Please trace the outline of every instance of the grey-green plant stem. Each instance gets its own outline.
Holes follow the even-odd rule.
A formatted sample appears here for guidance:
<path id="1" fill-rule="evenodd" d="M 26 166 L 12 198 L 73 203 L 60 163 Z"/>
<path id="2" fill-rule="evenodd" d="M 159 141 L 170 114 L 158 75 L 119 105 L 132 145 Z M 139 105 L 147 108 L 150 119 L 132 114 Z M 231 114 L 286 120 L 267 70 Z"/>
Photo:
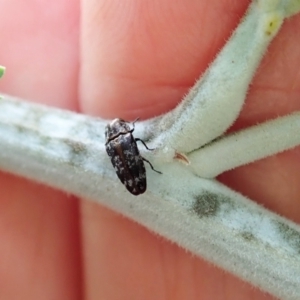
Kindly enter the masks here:
<path id="1" fill-rule="evenodd" d="M 242 19 L 240 24 L 216 58 L 200 79 L 196 83 L 181 103 L 172 111 L 159 118 L 155 124 L 154 128 L 149 126 L 149 131 L 154 132 L 158 132 L 161 134 L 155 136 L 153 140 L 159 152 L 163 152 L 166 158 L 169 152 L 170 162 L 174 155 L 174 150 L 180 153 L 188 153 L 199 148 L 224 133 L 232 124 L 237 118 L 244 103 L 249 84 L 268 46 L 280 28 L 284 19 L 284 15 L 279 7 L 272 7 L 260 5 L 255 0 L 248 9 L 246 16 Z"/>
<path id="2" fill-rule="evenodd" d="M 104 130 L 106 122 L 100 119 L 30 103 L 5 95 L 0 100 L 0 168 L 65 191 L 100 203 L 117 211 L 200 256 L 233 273 L 265 291 L 283 299 L 300 299 L 300 226 L 264 209 L 241 195 L 210 178 L 223 171 L 299 145 L 298 132 L 289 129 L 295 118 L 299 124 L 299 113 L 261 124 L 232 135 L 225 135 L 219 140 L 213 140 L 224 133 L 230 124 L 236 119 L 245 100 L 247 90 L 256 69 L 269 43 L 277 33 L 285 17 L 300 12 L 300 0 L 255 0 L 251 5 L 246 16 L 204 76 L 179 107 L 163 116 L 136 124 L 135 136 L 150 141 L 150 146 L 158 149 L 150 153 L 141 149 L 141 154 L 152 162 L 162 175 L 153 172 L 147 167 L 148 191 L 137 198 L 126 191 L 125 187 L 118 181 L 114 170 L 105 151 Z M 239 45 L 251 49 L 247 54 L 247 61 L 232 54 Z M 190 159 L 189 167 L 174 159 L 176 152 Z M 222 165 L 220 154 L 224 150 L 235 154 Z M 203 155 L 210 159 L 211 165 L 199 169 Z M 237 82 L 226 82 L 227 75 L 232 73 Z M 202 136 L 203 131 L 199 129 L 199 122 L 205 127 L 206 137 Z M 225 83 L 229 84 L 225 90 L 217 89 Z M 244 151 L 250 144 L 255 151 Z M 266 136 L 274 143 L 265 143 Z M 216 115 L 219 119 L 215 123 L 211 121 Z M 149 129 L 157 128 L 154 136 Z M 220 105 L 226 112 L 219 112 Z M 233 96 L 235 91 L 238 95 L 237 99 Z"/>
<path id="3" fill-rule="evenodd" d="M 300 111 L 290 115 L 265 122 L 226 136 L 215 141 L 210 144 L 191 153 L 188 157 L 190 161 L 190 166 L 197 175 L 203 178 L 214 178 L 224 172 L 266 157 L 288 149 L 292 149 L 300 144 Z"/>
<path id="4" fill-rule="evenodd" d="M 126 191 L 117 179 L 104 148 L 104 127 L 106 123 L 102 120 L 61 110 L 20 101 L 8 96 L 4 96 L 0 101 L 0 168 L 46 184 L 85 198 L 94 200 L 123 214 L 196 254 L 201 256 L 226 269 L 266 291 L 284 299 L 297 299 L 300 294 L 300 227 L 285 219 L 262 208 L 246 198 L 215 181 L 201 178 L 193 174 L 182 163 L 165 163 L 158 166 L 164 175 L 159 175 L 148 169 L 148 192 L 137 198 Z M 137 123 L 136 127 L 142 127 L 142 123 Z"/>

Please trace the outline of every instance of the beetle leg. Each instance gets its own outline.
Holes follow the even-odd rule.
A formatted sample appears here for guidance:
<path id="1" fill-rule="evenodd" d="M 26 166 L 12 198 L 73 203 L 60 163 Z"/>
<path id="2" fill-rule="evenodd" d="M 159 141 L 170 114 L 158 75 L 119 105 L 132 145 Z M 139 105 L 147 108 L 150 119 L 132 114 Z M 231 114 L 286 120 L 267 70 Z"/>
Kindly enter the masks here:
<path id="1" fill-rule="evenodd" d="M 162 174 L 162 172 L 155 170 L 153 166 L 148 160 L 143 157 L 142 156 L 143 161 L 147 162 L 149 164 L 153 171 L 158 172 L 156 173 Z"/>
<path id="2" fill-rule="evenodd" d="M 145 142 L 141 139 L 137 138 L 135 138 L 135 141 L 139 141 L 144 145 L 147 150 L 152 151 L 156 149 L 148 148 L 148 147 Z"/>

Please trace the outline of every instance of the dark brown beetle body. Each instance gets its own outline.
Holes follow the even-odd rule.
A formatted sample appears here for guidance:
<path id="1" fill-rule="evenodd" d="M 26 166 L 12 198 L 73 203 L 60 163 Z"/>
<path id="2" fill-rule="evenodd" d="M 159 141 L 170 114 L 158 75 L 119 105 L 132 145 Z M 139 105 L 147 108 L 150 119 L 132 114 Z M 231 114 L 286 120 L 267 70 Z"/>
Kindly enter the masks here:
<path id="1" fill-rule="evenodd" d="M 146 176 L 146 171 L 144 161 L 148 162 L 153 170 L 159 173 L 158 171 L 154 170 L 150 162 L 149 162 L 140 155 L 136 141 L 141 141 L 149 151 L 150 150 L 142 140 L 134 138 L 132 133 L 134 130 L 134 125 L 131 129 L 127 122 L 121 119 L 116 119 L 106 126 L 105 134 L 106 142 L 106 150 L 116 171 L 117 175 L 128 191 L 134 195 L 138 195 L 144 193 L 147 187 Z"/>

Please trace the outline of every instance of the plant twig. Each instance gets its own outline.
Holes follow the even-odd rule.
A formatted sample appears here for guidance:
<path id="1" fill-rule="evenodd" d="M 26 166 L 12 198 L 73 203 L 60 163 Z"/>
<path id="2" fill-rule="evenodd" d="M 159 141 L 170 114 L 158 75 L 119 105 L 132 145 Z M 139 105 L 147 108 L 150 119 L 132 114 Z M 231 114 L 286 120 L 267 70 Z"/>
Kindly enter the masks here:
<path id="1" fill-rule="evenodd" d="M 103 120 L 39 105 L 24 102 L 5 95 L 0 101 L 0 168 L 101 203 L 131 218 L 198 255 L 203 257 L 278 297 L 288 299 L 300 299 L 300 227 L 285 219 L 266 210 L 216 181 L 202 178 L 197 175 L 212 177 L 220 172 L 300 144 L 298 134 L 288 128 L 290 120 L 295 117 L 299 123 L 298 114 L 266 123 L 240 132 L 234 136 L 226 136 L 205 146 L 225 131 L 238 115 L 244 100 L 248 86 L 267 46 L 280 27 L 284 18 L 300 11 L 300 1 L 257 0 L 252 3 L 245 17 L 215 61 L 178 108 L 164 116 L 136 124 L 136 137 L 150 140 L 157 150 L 150 154 L 142 151 L 142 155 L 148 157 L 164 175 L 159 175 L 150 170 L 147 174 L 148 191 L 137 199 L 120 184 L 105 152 L 104 129 L 106 124 Z M 237 151 L 255 141 L 256 153 L 241 151 L 241 155 L 234 154 L 222 168 L 215 168 L 223 149 L 234 149 L 235 138 L 238 142 Z M 206 165 L 204 174 L 196 164 L 203 155 L 211 160 L 212 168 Z M 260 139 L 267 136 L 275 141 L 267 151 L 260 151 L 264 146 Z M 191 167 L 178 163 L 176 157 L 190 159 Z M 282 134 L 282 130 L 289 131 L 288 139 Z M 277 143 L 274 138 L 279 135 L 281 140 Z"/>

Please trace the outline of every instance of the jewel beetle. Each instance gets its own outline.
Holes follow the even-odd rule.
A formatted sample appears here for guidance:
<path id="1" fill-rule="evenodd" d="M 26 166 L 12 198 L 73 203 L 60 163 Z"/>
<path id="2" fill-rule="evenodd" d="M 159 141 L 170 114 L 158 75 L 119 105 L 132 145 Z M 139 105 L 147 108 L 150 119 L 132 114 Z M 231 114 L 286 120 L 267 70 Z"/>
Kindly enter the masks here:
<path id="1" fill-rule="evenodd" d="M 137 140 L 143 143 L 147 150 L 154 150 L 148 148 L 144 141 L 133 136 L 134 126 L 137 119 L 132 123 L 132 129 L 128 122 L 118 118 L 108 124 L 105 129 L 106 151 L 111 160 L 112 165 L 113 165 L 117 175 L 120 180 L 131 194 L 138 195 L 145 193 L 147 187 L 146 172 L 144 161 L 148 162 L 151 168 L 156 172 L 161 174 L 161 172 L 155 170 L 150 162 L 141 156 L 137 144 Z"/>

